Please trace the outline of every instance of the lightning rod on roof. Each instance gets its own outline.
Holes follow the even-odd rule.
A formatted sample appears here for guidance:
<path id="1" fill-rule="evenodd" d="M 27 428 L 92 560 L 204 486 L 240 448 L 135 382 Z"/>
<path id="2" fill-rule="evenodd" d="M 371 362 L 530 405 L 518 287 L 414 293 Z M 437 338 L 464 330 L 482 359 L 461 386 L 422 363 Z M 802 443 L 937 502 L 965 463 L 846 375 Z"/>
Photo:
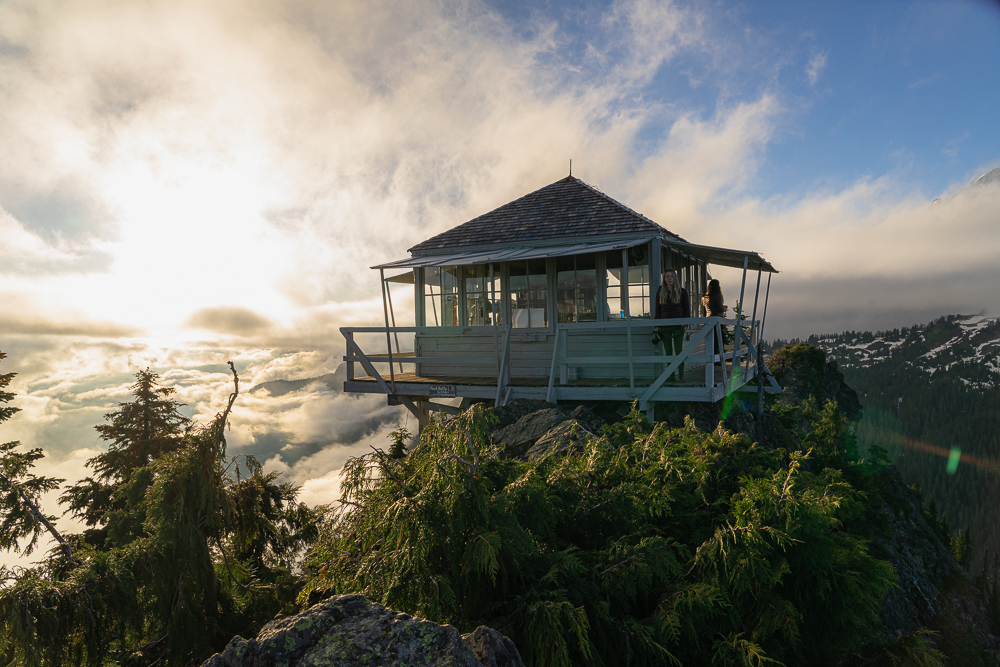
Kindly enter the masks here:
<path id="1" fill-rule="evenodd" d="M 570 159 L 569 162 L 569 176 L 572 176 L 572 159 Z"/>

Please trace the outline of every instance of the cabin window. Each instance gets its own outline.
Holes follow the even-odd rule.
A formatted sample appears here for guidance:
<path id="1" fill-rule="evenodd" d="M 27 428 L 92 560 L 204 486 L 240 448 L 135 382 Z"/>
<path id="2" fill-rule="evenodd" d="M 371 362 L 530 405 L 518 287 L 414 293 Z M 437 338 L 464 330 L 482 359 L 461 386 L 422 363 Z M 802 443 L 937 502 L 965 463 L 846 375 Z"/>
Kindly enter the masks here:
<path id="1" fill-rule="evenodd" d="M 500 278 L 495 274 L 491 292 L 491 289 L 488 266 L 480 265 L 463 267 L 466 307 L 466 326 L 482 326 L 493 325 L 493 306 L 494 300 L 499 306 L 500 290 Z M 501 323 L 502 318 L 498 312 L 497 324 Z"/>
<path id="2" fill-rule="evenodd" d="M 609 320 L 622 319 L 627 315 L 633 318 L 650 317 L 649 307 L 650 301 L 649 286 L 650 282 L 648 258 L 645 244 L 628 250 L 628 272 L 627 277 L 628 287 L 627 294 L 623 294 L 623 264 L 622 251 L 609 251 L 606 255 L 606 264 L 607 316 Z"/>
<path id="3" fill-rule="evenodd" d="M 557 278 L 557 302 L 558 322 L 564 323 L 597 321 L 598 304 L 597 299 L 597 285 L 596 256 L 591 254 L 557 258 L 556 262 Z"/>
<path id="4" fill-rule="evenodd" d="M 512 324 L 513 328 L 548 327 L 546 261 L 542 259 L 532 260 L 511 262 L 509 266 L 509 282 L 512 305 Z"/>
<path id="5" fill-rule="evenodd" d="M 459 326 L 458 291 L 459 284 L 458 277 L 458 267 L 429 267 L 424 270 L 424 312 L 425 326 Z"/>

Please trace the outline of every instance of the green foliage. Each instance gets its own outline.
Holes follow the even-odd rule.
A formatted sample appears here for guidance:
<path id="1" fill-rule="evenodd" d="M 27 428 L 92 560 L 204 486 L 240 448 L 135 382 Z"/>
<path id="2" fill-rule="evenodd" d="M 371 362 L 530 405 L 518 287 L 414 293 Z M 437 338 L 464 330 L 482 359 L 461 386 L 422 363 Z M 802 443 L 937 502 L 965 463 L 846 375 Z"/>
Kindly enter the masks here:
<path id="1" fill-rule="evenodd" d="M 0 481 L 3 485 L 0 495 L 0 516 L 4 517 L 0 525 L 0 549 L 11 550 L 29 555 L 33 552 L 42 531 L 46 529 L 45 521 L 51 522 L 56 519 L 51 516 L 42 516 L 38 508 L 40 494 L 57 488 L 65 480 L 38 476 L 31 473 L 34 462 L 45 455 L 37 448 L 26 452 L 18 451 L 20 443 L 15 441 L 0 444 Z M 0 423 L 6 421 L 21 409 L 16 407 L 4 405 L 14 398 L 14 394 L 5 390 L 16 375 L 15 373 L 0 374 Z M 6 358 L 6 354 L 0 351 L 0 361 Z M 27 538 L 27 543 L 22 546 L 21 541 Z"/>
<path id="2" fill-rule="evenodd" d="M 866 541 L 847 525 L 863 497 L 839 468 L 824 464 L 851 456 L 847 421 L 830 405 L 804 411 L 811 424 L 810 443 L 817 453 L 766 449 L 723 430 L 704 434 L 689 420 L 679 430 L 651 424 L 636 410 L 574 454 L 551 454 L 530 462 L 502 457 L 488 436 L 491 414 L 477 406 L 445 426 L 432 424 L 405 460 L 376 452 L 350 460 L 343 470 L 341 504 L 330 511 L 308 561 L 309 581 L 302 598 L 314 590 L 361 593 L 385 605 L 468 630 L 486 623 L 513 638 L 528 665 L 693 665 L 832 664 L 861 641 L 875 620 L 882 596 L 895 579 L 892 567 L 868 554 Z M 859 464 L 849 474 L 861 478 L 871 469 Z"/>
<path id="3" fill-rule="evenodd" d="M 136 399 L 106 417 L 110 424 L 97 427 L 110 449 L 88 462 L 98 474 L 64 492 L 63 501 L 93 528 L 81 536 L 69 536 L 75 553 L 55 552 L 47 562 L 30 569 L 4 570 L 0 584 L 0 654 L 28 666 L 131 664 L 188 665 L 222 648 L 235 633 L 250 634 L 279 612 L 288 611 L 300 585 L 292 571 L 295 558 L 316 534 L 317 513 L 295 502 L 297 488 L 265 473 L 252 457 L 242 459 L 248 475 L 242 475 L 238 457 L 227 457 L 224 427 L 237 392 L 232 393 L 228 409 L 204 426 L 194 427 L 175 410 L 181 405 L 167 398 L 172 390 L 156 386 L 156 373 L 140 372 L 133 390 Z M 0 461 L 27 481 L 30 464 L 42 455 L 37 451 L 17 456 L 5 449 Z M 0 533 L 0 547 L 9 543 L 19 531 L 10 514 Z"/>
<path id="4" fill-rule="evenodd" d="M 392 442 L 388 455 L 394 459 L 400 459 L 406 456 L 407 452 L 406 445 L 406 440 L 413 435 L 404 427 L 400 427 L 390 433 L 389 437 Z"/>

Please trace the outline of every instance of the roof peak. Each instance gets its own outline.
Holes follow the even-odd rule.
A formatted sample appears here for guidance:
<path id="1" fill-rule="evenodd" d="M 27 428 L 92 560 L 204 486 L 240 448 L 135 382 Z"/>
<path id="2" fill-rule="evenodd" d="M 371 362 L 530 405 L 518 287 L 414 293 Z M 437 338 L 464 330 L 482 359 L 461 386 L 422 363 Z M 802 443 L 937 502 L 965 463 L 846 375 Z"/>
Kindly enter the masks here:
<path id="1" fill-rule="evenodd" d="M 409 248 L 411 253 L 417 253 L 471 246 L 505 244 L 515 242 L 521 244 L 557 238 L 587 238 L 636 233 L 655 235 L 667 234 L 684 241 L 653 221 L 578 178 L 569 175 Z"/>

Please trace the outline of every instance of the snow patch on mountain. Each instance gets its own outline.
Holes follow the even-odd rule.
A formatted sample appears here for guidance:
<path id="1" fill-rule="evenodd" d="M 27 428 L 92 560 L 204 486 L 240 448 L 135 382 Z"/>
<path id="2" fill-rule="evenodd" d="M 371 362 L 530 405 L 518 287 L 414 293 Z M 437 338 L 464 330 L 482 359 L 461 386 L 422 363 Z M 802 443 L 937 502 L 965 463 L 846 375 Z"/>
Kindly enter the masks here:
<path id="1" fill-rule="evenodd" d="M 925 325 L 887 331 L 869 332 L 847 332 L 831 335 L 811 336 L 809 342 L 822 349 L 843 368 L 865 368 L 891 360 L 901 361 L 930 375 L 941 373 L 955 374 L 967 387 L 986 388 L 1000 384 L 1000 318 L 980 314 L 968 316 L 947 316 Z"/>

